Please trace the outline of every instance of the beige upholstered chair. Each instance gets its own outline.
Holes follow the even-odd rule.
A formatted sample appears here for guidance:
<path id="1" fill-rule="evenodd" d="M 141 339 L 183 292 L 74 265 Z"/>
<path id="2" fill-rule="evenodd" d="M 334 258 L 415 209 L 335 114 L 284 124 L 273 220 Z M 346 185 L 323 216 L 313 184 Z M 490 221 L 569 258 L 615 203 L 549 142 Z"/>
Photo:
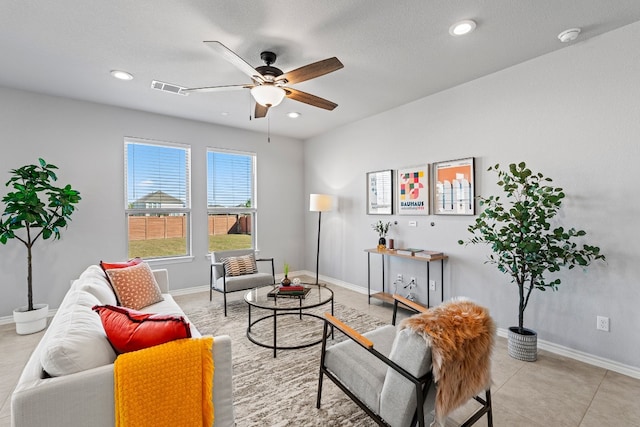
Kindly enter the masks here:
<path id="1" fill-rule="evenodd" d="M 255 251 L 252 249 L 243 249 L 241 250 L 217 251 L 211 253 L 210 290 L 210 302 L 212 299 L 212 294 L 213 290 L 223 293 L 224 305 L 224 315 L 227 316 L 227 293 L 244 290 L 275 283 L 274 258 L 255 258 Z M 238 265 L 233 261 L 239 261 L 243 267 L 247 267 L 247 258 L 251 258 L 251 262 L 252 266 L 249 271 L 240 269 L 234 273 L 235 268 L 231 264 Z M 258 270 L 257 262 L 266 263 L 271 263 L 271 273 L 261 272 Z"/>
<path id="2" fill-rule="evenodd" d="M 325 319 L 317 400 L 317 409 L 321 406 L 323 376 L 327 376 L 380 426 L 404 427 L 418 425 L 422 427 L 434 421 L 434 425 L 451 425 L 447 415 L 458 406 L 473 398 L 482 405 L 461 426 L 470 426 L 486 414 L 488 425 L 492 427 L 492 412 L 490 390 L 490 367 L 481 365 L 489 365 L 495 330 L 495 325 L 486 310 L 466 300 L 464 310 L 477 308 L 487 316 L 481 323 L 482 333 L 481 338 L 470 338 L 471 344 L 454 337 L 457 347 L 473 351 L 468 360 L 475 370 L 472 375 L 461 375 L 480 378 L 472 385 L 465 381 L 450 383 L 457 375 L 448 375 L 436 368 L 455 370 L 460 363 L 447 364 L 438 348 L 432 346 L 441 343 L 438 337 L 425 335 L 420 328 L 435 316 L 438 322 L 438 308 L 447 304 L 437 307 L 429 314 L 424 307 L 394 294 L 394 324 L 399 303 L 415 312 L 422 313 L 404 321 L 399 329 L 391 324 L 362 335 L 329 314 L 325 314 Z M 335 327 L 350 339 L 332 345 L 327 345 L 328 327 Z M 452 389 L 456 395 L 462 389 L 464 395 L 451 400 L 443 394 Z M 456 325 L 461 330 L 468 330 L 464 320 Z M 477 392 L 483 393 L 485 397 L 478 397 Z"/>

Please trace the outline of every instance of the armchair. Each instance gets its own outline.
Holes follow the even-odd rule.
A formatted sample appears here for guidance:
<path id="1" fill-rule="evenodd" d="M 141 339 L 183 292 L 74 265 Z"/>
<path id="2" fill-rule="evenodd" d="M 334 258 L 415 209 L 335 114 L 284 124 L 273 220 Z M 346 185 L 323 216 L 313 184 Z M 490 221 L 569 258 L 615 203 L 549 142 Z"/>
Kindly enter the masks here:
<path id="1" fill-rule="evenodd" d="M 274 258 L 255 258 L 255 251 L 252 249 L 243 249 L 241 250 L 215 251 L 211 253 L 210 290 L 210 302 L 212 299 L 212 294 L 213 290 L 223 293 L 224 307 L 224 315 L 227 316 L 227 293 L 244 290 L 266 285 L 275 284 Z M 250 269 L 235 271 L 235 268 L 230 268 L 230 263 L 239 260 L 246 266 L 247 261 L 250 263 Z M 258 271 L 257 262 L 271 263 L 271 274 Z"/>
<path id="2" fill-rule="evenodd" d="M 495 327 L 486 310 L 468 301 L 463 302 L 453 301 L 429 310 L 398 295 L 394 295 L 393 323 L 362 335 L 330 314 L 325 314 L 317 400 L 317 409 L 321 407 L 322 383 L 325 375 L 367 413 L 379 426 L 428 426 L 428 418 L 435 416 L 434 425 L 444 426 L 448 414 L 458 406 L 473 398 L 482 405 L 461 426 L 471 426 L 486 413 L 489 427 L 493 426 L 492 415 L 489 366 L 477 366 L 489 364 Z M 447 355 L 443 356 L 437 330 L 430 336 L 421 326 L 435 316 L 446 317 L 442 309 L 457 308 L 456 304 L 465 304 L 464 309 L 477 307 L 476 316 L 480 312 L 486 313 L 486 317 L 482 319 L 480 337 L 481 345 L 477 346 L 477 338 L 467 337 L 467 341 L 454 338 L 458 347 L 473 351 L 473 356 L 462 356 L 469 359 L 474 370 L 472 377 L 479 377 L 473 385 L 466 379 L 469 375 L 459 372 L 444 372 L 444 368 L 454 371 L 460 364 L 459 360 L 452 364 L 447 364 Z M 399 303 L 411 311 L 419 314 L 403 321 L 399 329 L 394 326 Z M 347 340 L 327 347 L 328 327 L 336 328 L 347 336 Z M 451 328 L 464 331 L 458 337 L 474 327 L 464 328 L 464 320 Z M 454 385 L 455 397 L 448 393 Z M 475 393 L 484 392 L 484 399 Z"/>

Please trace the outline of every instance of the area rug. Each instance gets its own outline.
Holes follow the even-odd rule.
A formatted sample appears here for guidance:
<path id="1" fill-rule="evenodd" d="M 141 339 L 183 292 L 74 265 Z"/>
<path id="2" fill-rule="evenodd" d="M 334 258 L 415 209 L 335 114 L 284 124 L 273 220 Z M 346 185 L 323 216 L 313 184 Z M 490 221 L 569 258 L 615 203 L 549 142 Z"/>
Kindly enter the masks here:
<path id="1" fill-rule="evenodd" d="M 235 419 L 238 427 L 269 426 L 369 426 L 376 425 L 367 415 L 328 379 L 324 379 L 321 409 L 316 409 L 316 405 L 321 345 L 295 350 L 281 350 L 273 358 L 273 350 L 261 347 L 249 341 L 246 336 L 247 321 L 247 305 L 242 301 L 228 303 L 228 317 L 224 317 L 222 309 L 218 305 L 186 312 L 189 319 L 202 334 L 229 335 L 232 339 Z M 312 318 L 299 320 L 297 316 L 280 316 L 278 320 L 278 345 L 291 345 L 312 342 L 320 338 L 322 333 L 322 321 Z M 382 325 L 381 321 L 369 315 L 335 303 L 335 315 L 350 326 L 363 333 Z M 272 342 L 272 321 L 263 321 L 252 327 L 253 336 L 262 342 Z M 342 334 L 336 333 L 334 342 L 346 339 Z M 317 308 L 315 313 L 321 315 L 330 308 Z M 253 320 L 261 313 L 252 308 Z"/>

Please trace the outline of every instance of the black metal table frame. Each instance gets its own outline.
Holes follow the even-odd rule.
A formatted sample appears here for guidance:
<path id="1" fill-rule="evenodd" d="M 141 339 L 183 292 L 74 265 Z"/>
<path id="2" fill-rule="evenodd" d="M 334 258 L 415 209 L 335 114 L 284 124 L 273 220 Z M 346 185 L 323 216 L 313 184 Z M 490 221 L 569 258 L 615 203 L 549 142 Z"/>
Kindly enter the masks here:
<path id="1" fill-rule="evenodd" d="M 292 350 L 310 347 L 319 344 L 323 341 L 323 337 L 315 341 L 309 343 L 293 346 L 277 346 L 277 316 L 298 315 L 300 320 L 302 320 L 302 316 L 313 317 L 324 321 L 324 317 L 311 313 L 307 313 L 302 310 L 319 307 L 331 303 L 331 314 L 334 315 L 334 292 L 330 289 L 325 287 L 331 294 L 330 298 L 313 305 L 302 306 L 302 302 L 304 298 L 299 298 L 299 307 L 264 307 L 248 301 L 244 298 L 248 305 L 248 325 L 246 335 L 251 342 L 262 347 L 273 349 L 275 359 L 277 355 L 277 350 Z M 254 339 L 251 335 L 251 327 L 260 322 L 272 318 L 273 320 L 273 345 L 264 343 Z M 251 311 L 252 307 L 273 312 L 272 314 L 258 318 L 252 322 Z M 330 334 L 333 339 L 333 327 Z M 292 299 L 290 296 L 281 298 Z M 309 285 L 319 287 L 322 285 Z"/>

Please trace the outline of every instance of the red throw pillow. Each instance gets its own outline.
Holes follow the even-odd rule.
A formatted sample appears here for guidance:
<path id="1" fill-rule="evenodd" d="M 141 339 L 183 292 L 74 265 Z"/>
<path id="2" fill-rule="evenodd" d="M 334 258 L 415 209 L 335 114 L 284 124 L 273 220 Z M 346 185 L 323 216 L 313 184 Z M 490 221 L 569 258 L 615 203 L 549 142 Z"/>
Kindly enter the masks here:
<path id="1" fill-rule="evenodd" d="M 140 258 L 134 258 L 124 262 L 118 262 L 108 263 L 101 261 L 100 260 L 100 265 L 102 269 L 106 272 L 106 270 L 113 269 L 124 268 L 137 265 L 144 261 Z"/>
<path id="2" fill-rule="evenodd" d="M 189 325 L 182 316 L 178 317 L 158 314 L 144 313 L 128 308 L 108 305 L 100 306 L 96 305 L 92 309 L 99 314 L 108 339 L 118 354 L 139 350 L 179 339 L 192 337 Z"/>

